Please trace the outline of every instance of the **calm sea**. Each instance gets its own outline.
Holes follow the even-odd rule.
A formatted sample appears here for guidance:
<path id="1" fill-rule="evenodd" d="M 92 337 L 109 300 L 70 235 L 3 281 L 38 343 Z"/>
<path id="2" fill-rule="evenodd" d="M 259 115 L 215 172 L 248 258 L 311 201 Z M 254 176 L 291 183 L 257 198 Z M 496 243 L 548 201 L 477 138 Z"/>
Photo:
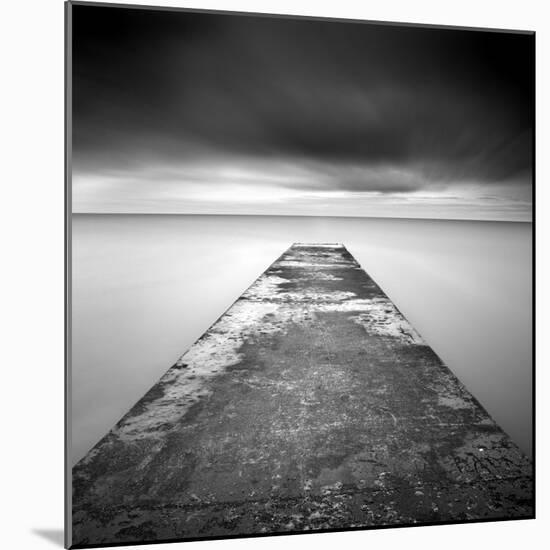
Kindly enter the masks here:
<path id="1" fill-rule="evenodd" d="M 342 242 L 444 361 L 526 453 L 531 454 L 531 392 L 532 346 L 531 223 L 308 217 L 151 215 L 77 215 L 73 215 L 72 282 L 72 463 L 79 460 L 282 252 L 295 242 Z"/>

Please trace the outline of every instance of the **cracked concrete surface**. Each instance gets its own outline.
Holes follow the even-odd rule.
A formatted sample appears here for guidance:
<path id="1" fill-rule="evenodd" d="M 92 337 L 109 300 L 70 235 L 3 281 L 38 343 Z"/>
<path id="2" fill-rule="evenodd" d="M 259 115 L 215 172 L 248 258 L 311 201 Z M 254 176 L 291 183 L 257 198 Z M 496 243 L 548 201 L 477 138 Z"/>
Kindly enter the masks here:
<path id="1" fill-rule="evenodd" d="M 532 464 L 414 330 L 389 299 L 341 244 L 295 244 L 280 257 L 73 469 L 73 545 L 87 545 L 224 536 L 485 519 L 533 517 Z"/>

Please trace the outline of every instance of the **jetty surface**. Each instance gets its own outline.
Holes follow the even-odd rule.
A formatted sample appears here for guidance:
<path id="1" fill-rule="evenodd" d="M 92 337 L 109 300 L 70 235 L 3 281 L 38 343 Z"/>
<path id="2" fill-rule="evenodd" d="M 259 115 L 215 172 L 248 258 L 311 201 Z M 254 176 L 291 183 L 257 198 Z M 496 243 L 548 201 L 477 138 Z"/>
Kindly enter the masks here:
<path id="1" fill-rule="evenodd" d="M 404 524 L 533 517 L 532 464 L 417 333 L 390 300 L 341 244 L 296 244 L 289 248 L 232 306 L 73 469 L 72 540 L 75 546 L 371 527 Z"/>

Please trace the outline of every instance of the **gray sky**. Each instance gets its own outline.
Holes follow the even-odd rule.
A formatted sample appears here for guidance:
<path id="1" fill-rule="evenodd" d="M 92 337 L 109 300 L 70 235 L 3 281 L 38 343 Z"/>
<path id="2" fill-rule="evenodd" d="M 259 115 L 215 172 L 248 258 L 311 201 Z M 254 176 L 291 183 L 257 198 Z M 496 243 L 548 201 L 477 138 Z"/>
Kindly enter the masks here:
<path id="1" fill-rule="evenodd" d="M 262 17 L 74 6 L 73 81 L 73 211 L 78 212 L 145 212 L 420 217 L 513 220 L 530 220 L 532 207 L 533 36 L 522 34 L 428 29 Z"/>

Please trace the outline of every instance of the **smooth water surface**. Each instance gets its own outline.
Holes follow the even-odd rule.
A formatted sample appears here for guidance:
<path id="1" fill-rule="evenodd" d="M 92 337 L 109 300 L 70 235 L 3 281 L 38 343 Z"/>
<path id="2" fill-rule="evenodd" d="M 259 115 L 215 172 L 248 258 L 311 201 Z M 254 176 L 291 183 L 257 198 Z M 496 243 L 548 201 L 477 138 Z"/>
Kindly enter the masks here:
<path id="1" fill-rule="evenodd" d="M 72 280 L 72 430 L 71 463 L 77 462 L 282 252 L 295 242 L 342 242 L 430 345 L 502 427 L 526 453 L 531 454 L 532 314 L 531 223 L 516 223 L 358 218 L 247 216 L 127 215 L 73 215 Z"/>

